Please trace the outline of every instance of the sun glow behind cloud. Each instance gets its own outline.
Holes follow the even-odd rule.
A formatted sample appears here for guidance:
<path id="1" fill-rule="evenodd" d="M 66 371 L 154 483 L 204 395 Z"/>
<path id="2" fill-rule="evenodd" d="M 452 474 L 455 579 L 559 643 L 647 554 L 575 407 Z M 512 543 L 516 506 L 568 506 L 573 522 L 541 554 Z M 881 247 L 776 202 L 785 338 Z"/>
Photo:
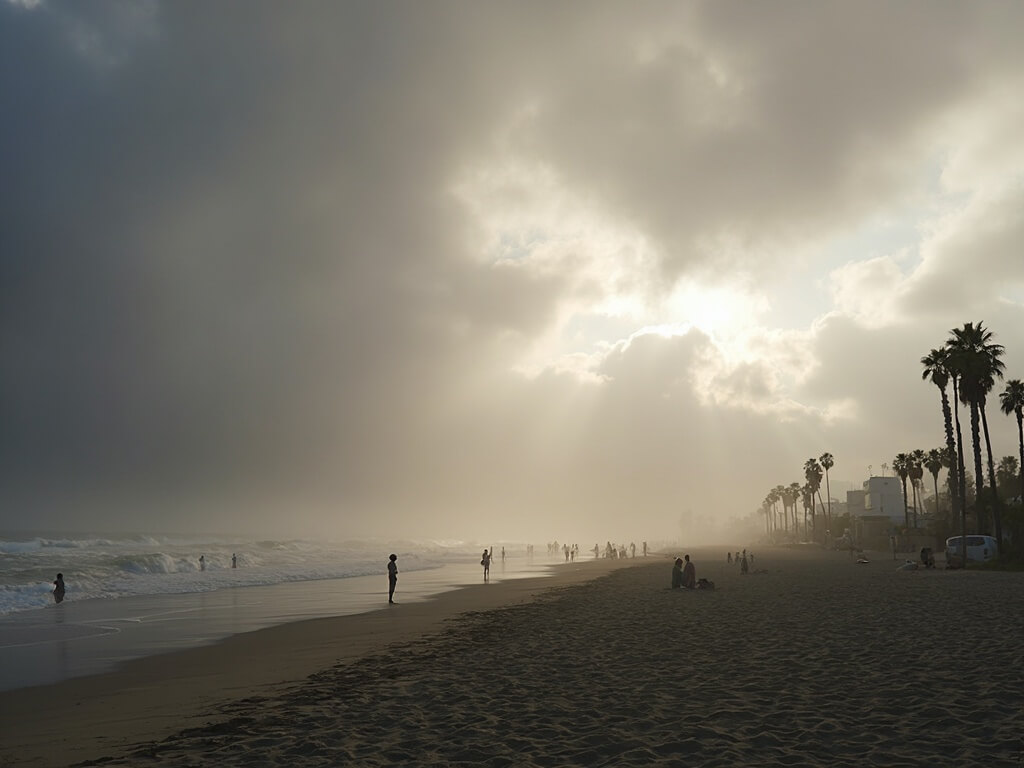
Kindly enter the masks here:
<path id="1" fill-rule="evenodd" d="M 610 350 L 639 336 L 653 333 L 666 339 L 698 331 L 710 340 L 722 365 L 738 364 L 758 355 L 751 342 L 759 328 L 759 320 L 771 308 L 767 298 L 737 280 L 684 275 L 667 278 L 661 269 L 664 258 L 639 230 L 602 209 L 598 202 L 573 191 L 549 168 L 508 161 L 475 169 L 454 185 L 454 194 L 467 211 L 474 229 L 472 251 L 490 270 L 516 270 L 539 280 L 560 280 L 562 287 L 559 305 L 550 322 L 535 337 L 525 339 L 512 368 L 531 378 L 547 371 L 573 374 L 584 381 L 599 382 L 602 378 L 594 373 Z"/>

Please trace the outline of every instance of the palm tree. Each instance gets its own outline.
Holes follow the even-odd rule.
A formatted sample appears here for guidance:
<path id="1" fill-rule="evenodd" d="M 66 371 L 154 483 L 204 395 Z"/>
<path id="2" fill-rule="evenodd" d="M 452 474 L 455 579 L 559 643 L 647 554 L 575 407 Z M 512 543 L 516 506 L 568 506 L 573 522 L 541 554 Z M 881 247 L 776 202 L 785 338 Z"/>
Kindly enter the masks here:
<path id="1" fill-rule="evenodd" d="M 812 457 L 805 462 L 804 467 L 805 479 L 811 490 L 811 517 L 812 527 L 816 535 L 816 520 L 813 505 L 813 498 L 816 493 L 820 502 L 820 486 L 823 475 L 821 467 L 816 459 Z"/>
<path id="2" fill-rule="evenodd" d="M 935 517 L 939 518 L 939 495 L 937 483 L 938 476 L 943 466 L 943 449 L 933 448 L 928 451 L 923 462 L 925 468 L 932 474 L 935 494 Z"/>
<path id="3" fill-rule="evenodd" d="M 790 496 L 792 510 L 793 512 L 793 521 L 794 533 L 799 535 L 799 528 L 797 514 L 797 504 L 801 497 L 801 487 L 799 483 L 794 481 L 790 483 L 787 489 Z"/>
<path id="4" fill-rule="evenodd" d="M 813 529 L 813 492 L 810 483 L 806 483 L 800 488 L 802 504 L 804 512 L 804 539 L 809 541 L 808 532 L 808 511 L 811 511 L 811 524 Z"/>
<path id="5" fill-rule="evenodd" d="M 1001 489 L 1006 489 L 1007 493 L 1011 497 L 1015 495 L 1014 488 L 1018 482 L 1020 466 L 1018 458 L 1012 455 L 1006 455 L 1000 459 L 997 469 L 997 480 L 998 484 Z"/>
<path id="6" fill-rule="evenodd" d="M 918 511 L 920 506 L 923 502 L 923 490 L 921 487 L 921 482 L 924 472 L 924 462 L 926 458 L 925 452 L 921 449 L 916 449 L 910 453 L 910 460 L 909 474 L 914 494 L 914 505 L 913 526 L 916 530 L 918 526 Z"/>
<path id="7" fill-rule="evenodd" d="M 905 528 L 909 529 L 909 514 L 907 494 L 907 481 L 909 476 L 911 459 L 909 455 L 905 453 L 899 453 L 894 459 L 892 463 L 892 469 L 900 478 L 902 483 L 904 506 Z"/>
<path id="8" fill-rule="evenodd" d="M 826 529 L 831 531 L 832 527 L 831 514 L 831 499 L 828 470 L 834 466 L 834 459 L 831 453 L 825 452 L 819 457 L 819 461 L 824 471 L 826 486 L 826 496 L 828 507 L 826 519 Z"/>
<path id="9" fill-rule="evenodd" d="M 955 458 L 957 453 L 953 427 L 953 415 L 946 389 L 951 377 L 948 366 L 949 354 L 948 348 L 944 346 L 938 349 L 933 349 L 925 356 L 920 361 L 924 368 L 922 379 L 932 381 L 940 391 L 941 405 L 943 416 L 946 441 L 946 449 L 950 458 L 949 475 L 949 481 L 954 520 L 957 512 L 956 507 L 959 500 L 959 475 Z"/>
<path id="10" fill-rule="evenodd" d="M 982 496 L 981 427 L 984 433 L 993 517 L 996 539 L 1001 547 L 1002 525 L 999 500 L 995 485 L 995 472 L 986 413 L 986 396 L 994 386 L 996 377 L 1002 378 L 1005 365 L 1000 359 L 1004 352 L 1003 346 L 992 341 L 993 334 L 980 323 L 965 323 L 963 328 L 953 328 L 947 346 L 950 350 L 951 367 L 957 370 L 961 379 L 961 398 L 971 407 L 971 420 L 978 499 L 977 508 L 979 520 L 979 530 L 987 530 L 981 518 L 983 510 Z"/>
<path id="11" fill-rule="evenodd" d="M 1018 379 L 1007 380 L 1004 391 L 1000 395 L 1000 406 L 1003 413 L 1008 415 L 1012 413 L 1016 416 L 1018 428 L 1020 462 L 1021 474 L 1021 501 L 1024 505 L 1024 382 Z"/>
<path id="12" fill-rule="evenodd" d="M 787 500 L 785 493 L 785 487 L 781 484 L 774 487 L 772 491 L 777 501 L 782 501 L 783 505 L 783 531 L 788 532 Z"/>

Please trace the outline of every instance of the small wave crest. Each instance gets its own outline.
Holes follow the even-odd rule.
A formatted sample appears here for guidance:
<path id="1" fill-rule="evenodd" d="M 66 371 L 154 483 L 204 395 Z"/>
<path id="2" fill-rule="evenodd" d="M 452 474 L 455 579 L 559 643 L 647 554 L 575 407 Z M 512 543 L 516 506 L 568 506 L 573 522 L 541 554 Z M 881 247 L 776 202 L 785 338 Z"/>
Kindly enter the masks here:
<path id="1" fill-rule="evenodd" d="M 132 574 L 163 574 L 193 572 L 200 569 L 198 563 L 188 558 L 176 558 L 161 552 L 155 553 L 142 553 L 125 556 L 115 559 L 115 565 L 122 571 Z"/>
<path id="2" fill-rule="evenodd" d="M 17 554 L 38 551 L 43 547 L 40 539 L 33 539 L 26 541 L 14 541 L 0 540 L 0 554 Z"/>

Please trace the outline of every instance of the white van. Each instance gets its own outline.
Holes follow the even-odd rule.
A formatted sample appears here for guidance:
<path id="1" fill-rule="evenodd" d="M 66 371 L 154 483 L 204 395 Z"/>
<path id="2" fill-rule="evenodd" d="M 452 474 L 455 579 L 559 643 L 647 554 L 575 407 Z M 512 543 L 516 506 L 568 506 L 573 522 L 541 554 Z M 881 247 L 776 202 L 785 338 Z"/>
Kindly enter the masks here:
<path id="1" fill-rule="evenodd" d="M 979 562 L 989 560 L 997 555 L 997 546 L 995 537 L 984 535 L 969 535 L 967 537 L 967 561 Z M 962 536 L 955 536 L 946 539 L 946 554 L 947 560 L 951 557 L 960 558 L 961 551 Z"/>

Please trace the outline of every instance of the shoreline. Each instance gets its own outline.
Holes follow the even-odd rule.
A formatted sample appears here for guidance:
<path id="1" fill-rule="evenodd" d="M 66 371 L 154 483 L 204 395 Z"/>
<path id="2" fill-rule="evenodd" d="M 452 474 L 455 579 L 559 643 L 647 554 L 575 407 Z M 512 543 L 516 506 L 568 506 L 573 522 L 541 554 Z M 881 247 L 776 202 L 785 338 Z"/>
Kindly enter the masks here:
<path id="1" fill-rule="evenodd" d="M 217 716 L 210 714 L 227 702 L 257 695 L 271 695 L 329 667 L 381 651 L 389 645 L 417 640 L 437 632 L 447 620 L 462 613 L 485 611 L 530 600 L 548 590 L 586 581 L 638 561 L 599 559 L 549 567 L 550 575 L 509 578 L 488 583 L 462 585 L 403 604 L 401 580 L 396 604 L 360 613 L 292 621 L 224 637 L 215 643 L 123 661 L 110 671 L 49 684 L 0 692 L 0 721 L 4 722 L 5 738 L 0 751 L 0 765 L 36 766 L 64 765 L 119 751 L 142 740 L 158 739 Z"/>
<path id="2" fill-rule="evenodd" d="M 291 581 L 274 584 L 231 587 L 199 592 L 161 593 L 70 601 L 0 617 L 0 667 L 6 672 L 0 679 L 0 691 L 57 683 L 67 679 L 110 671 L 116 664 L 128 660 L 216 642 L 228 636 L 289 622 L 372 611 L 384 605 L 385 586 L 381 574 L 309 581 Z M 404 603 L 417 602 L 480 580 L 480 566 L 461 563 L 401 572 L 400 589 Z M 561 564 L 521 559 L 502 563 L 492 569 L 492 582 L 552 574 Z"/>

